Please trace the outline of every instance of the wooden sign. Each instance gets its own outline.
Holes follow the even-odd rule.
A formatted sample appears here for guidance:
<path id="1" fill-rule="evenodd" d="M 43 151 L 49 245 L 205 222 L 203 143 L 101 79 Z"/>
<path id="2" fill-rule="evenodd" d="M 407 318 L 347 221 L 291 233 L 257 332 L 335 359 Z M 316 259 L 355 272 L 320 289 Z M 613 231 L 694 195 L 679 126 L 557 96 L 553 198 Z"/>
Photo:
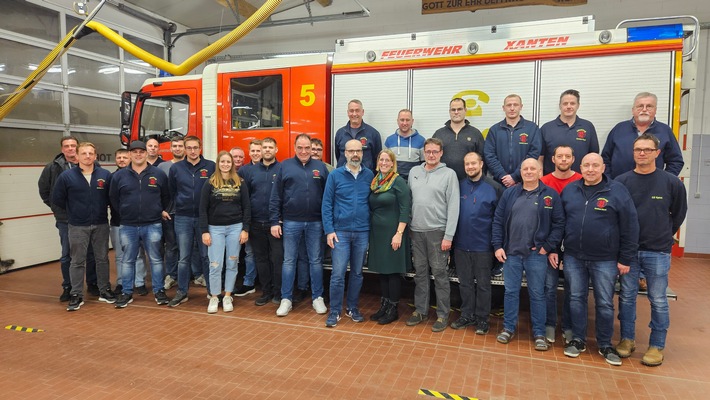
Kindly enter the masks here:
<path id="1" fill-rule="evenodd" d="M 422 0 L 422 14 L 429 14 L 453 12 L 464 11 L 475 11 L 481 9 L 489 9 L 521 6 L 538 5 L 561 6 L 571 6 L 587 4 L 587 0 Z"/>

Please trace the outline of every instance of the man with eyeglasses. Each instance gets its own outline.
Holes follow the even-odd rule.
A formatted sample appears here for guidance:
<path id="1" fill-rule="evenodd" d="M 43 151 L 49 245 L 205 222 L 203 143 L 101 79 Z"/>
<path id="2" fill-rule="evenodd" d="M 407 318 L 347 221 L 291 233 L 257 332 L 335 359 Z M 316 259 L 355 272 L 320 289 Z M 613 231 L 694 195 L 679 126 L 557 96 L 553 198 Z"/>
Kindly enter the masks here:
<path id="1" fill-rule="evenodd" d="M 687 208 L 686 190 L 682 181 L 672 174 L 657 167 L 656 160 L 659 155 L 659 140 L 652 135 L 644 133 L 633 142 L 633 155 L 636 167 L 632 170 L 615 178 L 629 190 L 638 214 L 638 221 L 640 228 L 638 253 L 631 266 L 630 272 L 620 277 L 621 288 L 619 296 L 619 313 L 621 341 L 615 348 L 622 358 L 630 356 L 635 349 L 635 334 L 636 304 L 639 282 L 639 272 L 644 272 L 648 285 L 648 297 L 651 307 L 650 336 L 648 349 L 641 360 L 642 364 L 649 366 L 657 366 L 662 364 L 667 332 L 670 322 L 668 302 L 666 295 L 668 284 L 668 276 L 671 265 L 671 252 L 674 241 L 673 237 L 685 219 Z"/>
<path id="2" fill-rule="evenodd" d="M 505 114 L 505 118 L 490 128 L 485 141 L 484 153 L 486 165 L 496 181 L 501 183 L 506 187 L 510 187 L 522 181 L 520 169 L 522 161 L 528 158 L 538 159 L 541 147 L 540 130 L 536 124 L 523 118 L 521 112 L 523 105 L 521 97 L 516 94 L 511 94 L 505 97 L 502 108 Z"/>
<path id="3" fill-rule="evenodd" d="M 445 126 L 439 129 L 434 133 L 433 137 L 442 141 L 443 145 L 443 154 L 441 161 L 448 167 L 454 170 L 459 181 L 466 178 L 464 163 L 464 159 L 465 155 L 471 152 L 475 152 L 483 157 L 484 151 L 484 139 L 480 131 L 476 128 L 466 119 L 467 109 L 465 100 L 461 98 L 455 98 L 450 101 L 449 108 L 450 120 L 445 123 Z"/>
<path id="4" fill-rule="evenodd" d="M 168 181 L 175 208 L 174 227 L 179 250 L 178 273 L 178 289 L 175 296 L 169 303 L 169 307 L 176 307 L 188 300 L 188 290 L 191 271 L 195 274 L 195 283 L 205 282 L 209 293 L 209 282 L 203 278 L 209 274 L 207 249 L 201 239 L 202 232 L 199 227 L 199 206 L 200 194 L 203 186 L 214 173 L 216 166 L 213 161 L 205 159 L 201 154 L 201 140 L 195 136 L 189 136 L 184 139 L 186 155 L 184 160 L 177 163 L 171 167 Z M 193 250 L 196 240 L 199 253 L 199 265 L 191 270 Z"/>
<path id="5" fill-rule="evenodd" d="M 331 172 L 334 168 L 332 165 L 323 161 L 323 148 L 324 148 L 322 140 L 318 138 L 311 138 L 311 158 L 322 161 L 324 162 L 328 171 Z"/>
<path id="6" fill-rule="evenodd" d="M 612 179 L 635 168 L 635 164 L 632 150 L 634 140 L 644 133 L 653 134 L 659 141 L 660 154 L 655 161 L 657 168 L 663 169 L 675 175 L 679 175 L 684 165 L 681 149 L 671 128 L 656 119 L 657 105 L 657 95 L 647 92 L 642 92 L 636 95 L 632 109 L 632 119 L 620 122 L 609 133 L 601 155 L 606 166 L 606 172 Z"/>
<path id="7" fill-rule="evenodd" d="M 454 171 L 441 162 L 444 147 L 440 139 L 430 138 L 425 141 L 424 150 L 426 161 L 422 164 L 411 169 L 408 182 L 412 193 L 412 218 L 410 227 L 411 231 L 415 289 L 414 297 L 415 309 L 412 315 L 406 322 L 406 326 L 415 326 L 428 318 L 430 286 L 430 272 L 434 277 L 435 291 L 437 299 L 437 319 L 432 328 L 432 332 L 441 332 L 447 328 L 450 309 L 450 283 L 447 271 L 447 264 L 458 221 L 460 205 L 459 194 L 459 182 Z"/>
<path id="8" fill-rule="evenodd" d="M 346 160 L 344 154 L 345 146 L 348 141 L 354 139 L 360 141 L 363 146 L 363 151 L 362 164 L 367 168 L 374 171 L 377 157 L 382 149 L 382 142 L 380 133 L 373 127 L 363 122 L 363 118 L 365 111 L 360 100 L 354 99 L 348 102 L 347 114 L 349 120 L 347 124 L 336 132 L 333 144 L 336 153 L 337 167 L 345 166 Z"/>

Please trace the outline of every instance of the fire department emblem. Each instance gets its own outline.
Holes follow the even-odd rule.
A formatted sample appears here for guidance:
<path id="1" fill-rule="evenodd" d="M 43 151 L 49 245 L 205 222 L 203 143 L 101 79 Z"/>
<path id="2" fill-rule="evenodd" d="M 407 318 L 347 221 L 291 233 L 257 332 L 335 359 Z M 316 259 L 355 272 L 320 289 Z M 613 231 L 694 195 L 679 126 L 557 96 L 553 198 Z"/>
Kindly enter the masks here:
<path id="1" fill-rule="evenodd" d="M 360 140 L 360 142 L 364 149 L 367 145 L 367 143 L 368 141 L 366 137 L 362 137 L 358 139 Z"/>
<path id="2" fill-rule="evenodd" d="M 105 185 L 105 181 L 103 179 L 99 179 L 98 181 L 97 179 L 97 186 L 99 189 L 103 189 Z"/>
<path id="3" fill-rule="evenodd" d="M 157 179 L 154 177 L 150 177 L 149 180 L 149 184 L 152 185 L 156 185 L 157 183 Z"/>
<path id="4" fill-rule="evenodd" d="M 598 200 L 597 198 L 596 208 L 598 209 L 605 210 L 606 207 L 608 203 L 608 200 L 604 198 L 599 198 Z"/>
<path id="5" fill-rule="evenodd" d="M 528 138 L 528 134 L 526 133 L 521 133 L 519 137 L 519 143 L 522 144 L 527 144 L 528 142 L 527 143 Z"/>
<path id="6" fill-rule="evenodd" d="M 545 196 L 544 199 L 544 206 L 547 208 L 552 208 L 552 197 L 550 196 Z"/>
<path id="7" fill-rule="evenodd" d="M 318 170 L 313 170 L 313 177 L 316 178 L 320 178 L 320 171 Z"/>
<path id="8" fill-rule="evenodd" d="M 201 177 L 207 177 L 208 172 L 206 171 L 208 170 L 203 169 L 201 170 L 200 171 Z"/>
<path id="9" fill-rule="evenodd" d="M 577 130 L 577 139 L 580 140 L 585 140 L 586 138 L 586 130 L 582 129 L 578 129 L 580 130 Z"/>

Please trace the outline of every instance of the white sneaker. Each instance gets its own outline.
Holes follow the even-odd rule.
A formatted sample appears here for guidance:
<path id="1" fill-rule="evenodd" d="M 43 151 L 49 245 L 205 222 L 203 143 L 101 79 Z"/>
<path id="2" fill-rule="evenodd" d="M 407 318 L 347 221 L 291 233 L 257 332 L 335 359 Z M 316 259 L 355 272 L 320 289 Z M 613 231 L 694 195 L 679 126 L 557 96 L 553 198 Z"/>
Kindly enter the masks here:
<path id="1" fill-rule="evenodd" d="M 276 316 L 283 317 L 288 315 L 288 314 L 292 309 L 292 301 L 287 299 L 282 299 L 280 304 L 276 312 Z"/>
<path id="2" fill-rule="evenodd" d="M 164 289 L 167 290 L 168 290 L 176 284 L 177 282 L 172 276 L 168 275 L 165 277 L 164 284 Z"/>
<path id="3" fill-rule="evenodd" d="M 209 304 L 207 310 L 208 313 L 217 313 L 219 304 L 219 300 L 218 296 L 212 296 L 210 299 Z"/>
<path id="4" fill-rule="evenodd" d="M 327 308 L 324 303 L 324 299 L 320 296 L 313 300 L 312 305 L 315 310 L 317 314 L 324 314 L 327 312 Z"/>
<path id="5" fill-rule="evenodd" d="M 193 280 L 193 282 L 196 286 L 197 285 L 205 287 L 207 286 L 206 283 L 204 276 L 200 276 Z"/>
<path id="6" fill-rule="evenodd" d="M 232 296 L 225 296 L 223 299 L 222 305 L 224 313 L 225 312 L 232 312 L 234 308 L 233 305 L 233 300 Z"/>

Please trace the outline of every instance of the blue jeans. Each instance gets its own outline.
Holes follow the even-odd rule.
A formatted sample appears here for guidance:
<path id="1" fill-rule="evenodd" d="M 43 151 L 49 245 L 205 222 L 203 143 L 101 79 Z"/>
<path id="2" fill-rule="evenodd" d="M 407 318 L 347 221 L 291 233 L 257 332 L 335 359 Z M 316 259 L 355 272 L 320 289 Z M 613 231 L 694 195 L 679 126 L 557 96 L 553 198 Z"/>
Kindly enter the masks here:
<path id="1" fill-rule="evenodd" d="M 666 295 L 671 259 L 670 253 L 647 251 L 638 251 L 638 257 L 632 265 L 630 273 L 620 276 L 621 289 L 619 299 L 619 316 L 622 339 L 635 339 L 636 302 L 638 291 L 638 282 L 640 273 L 644 273 L 648 286 L 648 297 L 651 307 L 651 320 L 649 324 L 651 330 L 649 345 L 663 349 L 665 345 L 667 330 L 670 324 L 668 301 Z"/>
<path id="2" fill-rule="evenodd" d="M 557 296 L 559 279 L 561 271 L 548 264 L 546 275 L 545 284 L 546 312 L 546 321 L 545 325 L 551 327 L 556 327 L 557 321 Z M 569 300 L 569 285 L 567 280 L 563 280 L 563 287 L 564 297 L 563 304 L 561 330 L 571 330 Z"/>
<path id="3" fill-rule="evenodd" d="M 142 244 L 150 263 L 152 273 L 151 277 L 153 284 L 153 292 L 156 293 L 163 289 L 164 274 L 161 250 L 162 240 L 162 223 L 149 224 L 151 225 L 137 226 L 122 225 L 119 232 L 121 245 L 123 249 L 123 274 L 122 279 L 123 293 L 128 294 L 132 294 L 136 270 L 135 266 L 139 248 Z"/>
<path id="4" fill-rule="evenodd" d="M 321 240 L 323 233 L 321 221 L 311 221 L 307 222 L 293 221 L 283 221 L 283 237 L 284 259 L 282 270 L 282 286 L 281 291 L 282 299 L 292 300 L 293 288 L 295 278 L 296 266 L 299 245 L 304 237 L 309 264 L 312 294 L 312 300 L 323 296 L 323 269 L 321 255 Z"/>
<path id="5" fill-rule="evenodd" d="M 253 252 L 251 246 L 250 242 L 245 243 L 245 266 L 246 266 L 244 279 L 243 284 L 246 286 L 254 286 L 257 273 L 255 260 Z"/>
<path id="6" fill-rule="evenodd" d="M 214 296 L 221 294 L 222 282 L 222 271 L 224 266 L 226 266 L 225 280 L 224 285 L 226 293 L 233 293 L 238 271 L 238 263 L 241 246 L 239 239 L 242 229 L 242 223 L 223 226 L 209 225 L 208 229 L 211 237 L 211 246 L 208 247 L 209 267 L 210 294 Z M 225 255 L 226 248 L 226 262 L 224 261 Z"/>
<path id="7" fill-rule="evenodd" d="M 617 261 L 595 261 L 579 260 L 565 253 L 565 263 L 564 267 L 565 279 L 569 280 L 570 290 L 570 307 L 573 338 L 586 343 L 589 280 L 591 279 L 595 303 L 595 324 L 598 348 L 611 347 L 611 338 L 613 334 L 614 312 L 613 298 L 615 289 L 615 285 L 618 274 Z"/>
<path id="8" fill-rule="evenodd" d="M 347 269 L 349 263 L 350 271 L 348 279 L 347 300 L 346 309 L 353 309 L 358 307 L 359 295 L 362 286 L 363 280 L 362 270 L 368 246 L 369 235 L 369 231 L 356 232 L 350 231 L 335 231 L 339 242 L 335 242 L 332 251 L 332 272 L 330 282 L 330 310 L 340 313 L 342 307 L 345 282 L 345 276 Z"/>
<path id="9" fill-rule="evenodd" d="M 60 265 L 62 276 L 62 287 L 70 289 L 72 287 L 70 273 L 70 266 L 71 260 L 68 227 L 68 222 L 63 222 L 55 221 L 55 226 L 58 230 L 61 248 Z M 96 265 L 94 255 L 93 248 L 90 244 L 86 257 L 86 278 L 88 284 L 97 284 Z"/>
<path id="10" fill-rule="evenodd" d="M 123 257 L 123 251 L 120 242 L 120 226 L 110 226 L 110 237 L 111 243 L 114 249 L 116 269 L 116 283 L 122 285 Z M 136 258 L 136 277 L 134 281 L 134 287 L 140 286 L 139 281 L 144 283 L 146 271 L 145 260 L 145 252 L 141 249 L 140 254 L 142 255 Z"/>
<path id="11" fill-rule="evenodd" d="M 166 275 L 169 275 L 177 280 L 179 251 L 174 227 L 174 215 L 170 215 L 173 219 L 167 220 L 163 220 L 162 224 L 163 228 L 164 252 Z"/>
<path id="12" fill-rule="evenodd" d="M 174 218 L 174 227 L 179 251 L 178 272 L 178 290 L 183 293 L 187 294 L 192 273 L 197 272 L 196 277 L 201 275 L 207 277 L 209 276 L 209 272 L 207 250 L 201 239 L 201 232 L 199 228 L 199 221 L 197 217 L 176 216 Z M 199 254 L 199 265 L 196 272 L 191 268 L 193 257 L 193 247 L 196 241 Z M 207 279 L 208 294 L 210 289 L 209 279 Z"/>
<path id="13" fill-rule="evenodd" d="M 298 251 L 296 279 L 297 283 L 297 288 L 304 291 L 308 290 L 310 278 L 309 277 L 309 261 L 307 253 L 305 241 L 305 236 L 299 245 Z M 321 253 L 321 262 L 323 261 L 322 252 Z"/>
<path id="14" fill-rule="evenodd" d="M 532 331 L 535 337 L 545 335 L 545 319 L 546 307 L 544 291 L 547 262 L 547 256 L 534 251 L 526 257 L 508 255 L 504 265 L 504 285 L 505 289 L 504 302 L 504 329 L 511 332 L 516 332 L 519 314 L 520 295 L 523 271 L 525 271 L 529 296 Z"/>

